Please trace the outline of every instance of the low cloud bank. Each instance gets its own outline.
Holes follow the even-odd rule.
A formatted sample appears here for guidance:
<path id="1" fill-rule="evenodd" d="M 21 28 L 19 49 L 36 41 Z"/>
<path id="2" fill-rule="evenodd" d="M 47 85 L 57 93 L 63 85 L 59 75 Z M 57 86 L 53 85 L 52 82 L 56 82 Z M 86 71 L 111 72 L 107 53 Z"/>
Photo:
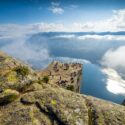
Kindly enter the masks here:
<path id="1" fill-rule="evenodd" d="M 116 49 L 111 49 L 106 52 L 103 57 L 101 63 L 103 66 L 109 67 L 114 69 L 121 73 L 123 76 L 125 73 L 125 57 L 124 59 L 125 53 L 125 46 L 122 46 Z"/>
<path id="2" fill-rule="evenodd" d="M 106 86 L 107 90 L 112 93 L 118 95 L 124 95 L 125 97 L 125 79 L 124 81 L 121 77 L 115 70 L 109 68 L 107 69 L 102 69 L 102 72 L 107 75 Z"/>
<path id="3" fill-rule="evenodd" d="M 25 43 L 25 41 L 21 41 L 20 43 L 20 40 L 16 40 L 18 41 L 12 43 L 12 44 L 7 45 L 1 48 L 1 50 L 2 50 L 7 53 L 15 57 L 24 61 L 28 62 L 28 60 L 33 60 L 40 61 L 38 60 L 42 61 L 45 60 L 49 58 L 49 53 L 48 49 L 43 46 L 42 46 L 40 50 L 36 50 L 33 48 L 28 47 Z"/>
<path id="4" fill-rule="evenodd" d="M 32 36 L 32 34 L 36 33 L 35 29 L 34 31 L 32 30 L 28 27 L 20 27 L 16 25 L 8 25 L 4 26 L 5 25 L 1 26 L 0 31 L 0 45 L 1 45 L 2 42 L 2 46 L 0 46 L 0 49 L 1 50 L 19 59 L 28 63 L 29 62 L 32 60 L 41 62 L 47 60 L 49 57 L 49 51 L 46 43 L 46 46 L 45 43 L 40 45 L 39 47 L 29 46 L 27 43 L 28 39 Z M 4 41 L 6 42 L 3 42 Z"/>
<path id="5" fill-rule="evenodd" d="M 83 41 L 84 40 L 95 40 L 100 42 L 105 41 L 114 41 L 112 40 L 117 41 L 121 41 L 125 42 L 125 36 L 123 35 L 76 35 L 72 33 L 73 34 L 68 35 L 70 34 L 65 35 L 67 34 L 63 35 L 56 35 L 55 38 L 60 38 L 71 39 L 75 39 Z"/>
<path id="6" fill-rule="evenodd" d="M 55 61 L 60 61 L 70 63 L 80 63 L 82 64 L 87 63 L 85 64 L 90 63 L 92 63 L 90 61 L 83 59 L 74 58 L 66 57 L 55 57 L 50 60 Z"/>

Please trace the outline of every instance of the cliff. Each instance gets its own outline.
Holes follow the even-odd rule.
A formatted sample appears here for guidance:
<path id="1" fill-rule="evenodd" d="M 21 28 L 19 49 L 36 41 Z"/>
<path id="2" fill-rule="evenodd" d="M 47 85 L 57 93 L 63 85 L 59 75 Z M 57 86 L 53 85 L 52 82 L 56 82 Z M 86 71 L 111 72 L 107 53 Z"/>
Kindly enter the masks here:
<path id="1" fill-rule="evenodd" d="M 82 65 L 78 63 L 67 63 L 69 64 L 65 63 L 58 62 L 54 61 L 56 62 L 52 62 L 47 68 L 43 70 L 38 72 L 38 76 L 42 78 L 46 76 L 48 76 L 49 80 L 50 85 L 51 84 L 55 84 L 59 85 L 59 86 L 64 88 L 70 90 L 77 92 L 81 91 L 80 90 L 80 84 L 82 76 Z"/>
<path id="2" fill-rule="evenodd" d="M 76 64 L 77 70 L 73 69 L 70 63 L 69 69 L 65 70 L 64 66 L 65 64 L 60 63 L 64 69 L 59 68 L 58 72 L 53 71 L 53 67 L 55 64 L 55 62 L 49 66 L 46 71 L 41 72 L 41 71 L 38 72 L 34 71 L 29 67 L 21 62 L 14 59 L 6 54 L 0 53 L 0 125 L 125 125 L 125 107 L 120 105 L 116 104 L 92 97 L 84 95 L 74 92 L 75 91 L 79 92 L 75 89 L 72 91 L 65 89 L 67 85 L 72 85 L 77 88 L 78 87 L 75 80 L 71 83 L 71 77 L 69 80 L 64 86 L 56 84 L 55 76 L 58 74 L 61 76 L 61 80 L 64 79 L 67 73 L 71 74 L 73 72 L 81 71 L 81 65 Z M 51 74 L 47 75 L 48 69 L 52 71 Z M 53 74 L 55 78 L 51 79 L 51 77 Z M 76 79 L 80 77 L 73 77 Z"/>

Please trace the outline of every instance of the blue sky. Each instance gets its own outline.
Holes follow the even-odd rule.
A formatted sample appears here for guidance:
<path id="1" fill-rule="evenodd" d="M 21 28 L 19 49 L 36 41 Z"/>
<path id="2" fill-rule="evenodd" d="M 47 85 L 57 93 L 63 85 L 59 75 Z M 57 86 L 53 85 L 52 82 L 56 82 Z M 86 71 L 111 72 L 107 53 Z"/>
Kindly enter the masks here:
<path id="1" fill-rule="evenodd" d="M 5 25 L 7 25 L 6 28 L 8 28 L 8 24 L 13 30 L 15 28 L 17 31 L 17 27 L 22 30 L 22 26 L 23 24 L 24 31 L 31 29 L 45 32 L 43 31 L 71 31 L 75 32 L 80 31 L 86 32 L 84 31 L 93 31 L 98 32 L 109 31 L 113 32 L 118 31 L 125 31 L 125 0 L 0 0 L 0 25 L 4 25 L 4 29 L 2 26 L 2 31 L 5 30 Z"/>
<path id="2" fill-rule="evenodd" d="M 3 24 L 7 23 L 26 24 L 40 22 L 50 22 L 67 24 L 75 22 L 79 22 L 94 21 L 100 20 L 108 18 L 112 15 L 112 10 L 116 10 L 123 9 L 125 6 L 125 0 L 0 0 L 0 23 Z M 54 14 L 53 10 L 51 10 L 55 8 L 59 8 L 58 9 Z M 59 11 L 60 8 L 61 9 L 59 14 L 57 11 Z M 56 5 L 57 2 L 58 5 Z"/>

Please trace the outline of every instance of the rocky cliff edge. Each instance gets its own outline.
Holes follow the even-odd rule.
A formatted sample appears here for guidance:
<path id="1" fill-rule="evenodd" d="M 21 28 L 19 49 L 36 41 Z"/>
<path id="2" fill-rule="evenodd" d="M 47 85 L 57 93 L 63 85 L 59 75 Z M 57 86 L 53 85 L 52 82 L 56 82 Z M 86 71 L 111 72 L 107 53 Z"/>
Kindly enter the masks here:
<path id="1" fill-rule="evenodd" d="M 0 125 L 125 125 L 125 107 L 120 105 L 116 104 L 92 97 L 80 94 L 66 89 L 68 87 L 64 86 L 56 84 L 51 84 L 52 81 L 50 79 L 47 75 L 45 76 L 41 75 L 41 73 L 33 70 L 29 67 L 21 62 L 3 53 L 0 53 Z M 73 85 L 75 84 L 73 81 Z"/>

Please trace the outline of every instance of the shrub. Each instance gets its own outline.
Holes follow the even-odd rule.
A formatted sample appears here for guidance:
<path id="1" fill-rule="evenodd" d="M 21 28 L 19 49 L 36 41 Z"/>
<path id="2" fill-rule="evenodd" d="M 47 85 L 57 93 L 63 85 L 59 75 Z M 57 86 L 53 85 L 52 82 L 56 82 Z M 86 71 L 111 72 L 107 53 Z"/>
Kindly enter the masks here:
<path id="1" fill-rule="evenodd" d="M 74 86 L 72 85 L 68 85 L 67 87 L 67 91 L 68 90 L 74 91 Z"/>
<path id="2" fill-rule="evenodd" d="M 17 90 L 6 89 L 2 94 L 1 92 L 0 99 L 0 105 L 8 104 L 9 103 L 15 100 L 19 97 L 19 92 L 15 91 Z"/>
<path id="3" fill-rule="evenodd" d="M 23 66 L 19 66 L 15 68 L 14 71 L 16 71 L 17 75 L 21 75 L 23 77 L 27 76 L 30 72 L 28 68 L 29 67 Z"/>
<path id="4" fill-rule="evenodd" d="M 44 76 L 42 80 L 43 82 L 48 83 L 49 81 L 49 77 L 48 76 Z"/>

